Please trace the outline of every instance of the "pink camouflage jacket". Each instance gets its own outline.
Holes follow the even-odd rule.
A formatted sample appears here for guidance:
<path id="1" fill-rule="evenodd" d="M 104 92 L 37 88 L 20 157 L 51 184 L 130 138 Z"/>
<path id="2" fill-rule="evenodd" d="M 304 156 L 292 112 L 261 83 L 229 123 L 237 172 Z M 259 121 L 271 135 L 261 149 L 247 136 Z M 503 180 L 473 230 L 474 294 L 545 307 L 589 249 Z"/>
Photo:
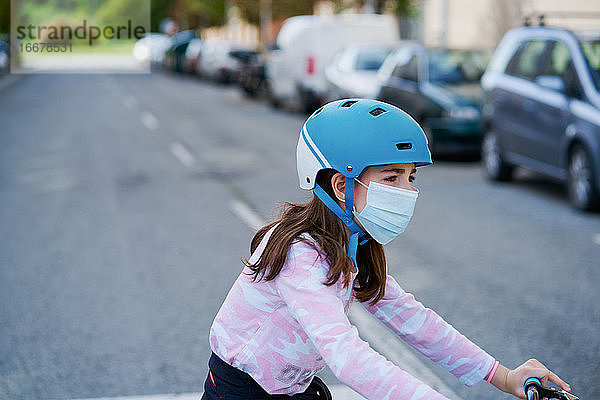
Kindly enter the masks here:
<path id="1" fill-rule="evenodd" d="M 247 373 L 270 394 L 293 394 L 305 391 L 315 374 L 327 365 L 340 380 L 368 399 L 420 400 L 445 399 L 442 395 L 387 360 L 359 338 L 357 330 L 348 320 L 347 313 L 353 298 L 352 287 L 344 288 L 342 282 L 329 286 L 324 285 L 329 265 L 313 247 L 299 240 L 291 244 L 283 270 L 274 280 L 253 282 L 247 274 L 250 270 L 245 267 L 228 294 L 214 321 L 210 331 L 210 345 L 214 353 L 227 363 Z M 481 381 L 490 371 L 495 360 L 489 355 L 458 332 L 434 312 L 415 300 L 411 294 L 405 293 L 394 279 L 388 275 L 383 299 L 373 306 L 364 304 L 365 308 L 401 337 L 406 342 L 457 377 L 464 385 L 471 386 Z M 271 229 L 248 261 L 255 263 L 259 258 L 273 230 Z M 304 238 L 318 246 L 307 233 Z"/>

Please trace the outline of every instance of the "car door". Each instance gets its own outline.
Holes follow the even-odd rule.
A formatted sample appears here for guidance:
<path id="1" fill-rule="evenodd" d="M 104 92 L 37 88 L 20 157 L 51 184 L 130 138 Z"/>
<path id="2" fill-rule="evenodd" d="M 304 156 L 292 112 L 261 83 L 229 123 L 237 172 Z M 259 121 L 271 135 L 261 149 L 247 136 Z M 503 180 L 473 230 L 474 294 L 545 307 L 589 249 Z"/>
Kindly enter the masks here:
<path id="1" fill-rule="evenodd" d="M 535 103 L 535 107 L 529 116 L 531 122 L 536 128 L 528 139 L 527 144 L 527 154 L 536 162 L 543 163 L 538 166 L 544 172 L 554 176 L 559 176 L 560 145 L 567 127 L 571 122 L 569 110 L 569 99 L 565 92 L 566 88 L 567 76 L 573 67 L 572 58 L 569 48 L 566 44 L 560 41 L 550 41 L 547 53 L 542 63 L 535 80 L 538 90 L 532 94 L 532 99 Z"/>
<path id="2" fill-rule="evenodd" d="M 535 39 L 525 41 L 515 53 L 507 65 L 502 81 L 493 90 L 490 97 L 494 112 L 493 124 L 499 135 L 503 150 L 510 161 L 521 164 L 531 145 L 531 140 L 537 133 L 537 127 L 530 116 L 536 112 L 535 94 L 538 88 L 534 81 L 541 61 L 548 44 L 546 40 Z"/>

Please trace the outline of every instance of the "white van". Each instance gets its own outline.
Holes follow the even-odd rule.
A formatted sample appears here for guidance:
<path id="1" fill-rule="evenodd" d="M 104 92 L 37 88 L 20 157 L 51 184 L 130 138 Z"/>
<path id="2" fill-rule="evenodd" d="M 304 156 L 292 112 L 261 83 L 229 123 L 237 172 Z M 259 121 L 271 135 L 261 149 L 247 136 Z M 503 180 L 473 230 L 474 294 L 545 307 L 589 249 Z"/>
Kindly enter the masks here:
<path id="1" fill-rule="evenodd" d="M 276 107 L 285 102 L 300 106 L 305 112 L 311 112 L 321 104 L 327 90 L 327 83 L 324 72 L 336 53 L 345 46 L 353 43 L 360 44 L 391 45 L 399 40 L 398 24 L 395 18 L 386 15 L 364 14 L 341 14 L 329 16 L 297 16 L 286 19 L 277 37 L 275 49 L 270 53 L 267 63 L 267 78 L 269 83 L 271 102 Z"/>

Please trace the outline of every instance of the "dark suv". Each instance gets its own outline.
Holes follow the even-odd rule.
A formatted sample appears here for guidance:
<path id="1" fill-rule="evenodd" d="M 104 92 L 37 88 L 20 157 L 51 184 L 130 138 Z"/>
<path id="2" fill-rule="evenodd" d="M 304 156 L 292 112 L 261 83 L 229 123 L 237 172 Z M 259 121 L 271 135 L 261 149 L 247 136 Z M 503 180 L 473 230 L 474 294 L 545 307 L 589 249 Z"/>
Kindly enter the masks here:
<path id="1" fill-rule="evenodd" d="M 427 135 L 430 148 L 435 155 L 455 153 L 474 154 L 479 155 L 481 143 L 481 121 L 480 106 L 482 94 L 480 79 L 489 58 L 489 52 L 443 49 L 430 49 L 416 43 L 405 42 L 388 56 L 379 70 L 379 78 L 382 83 L 377 99 L 396 105 L 406 111 L 420 123 Z"/>
<path id="2" fill-rule="evenodd" d="M 566 183 L 570 200 L 575 207 L 584 210 L 598 209 L 600 199 L 600 34 L 577 35 L 564 29 L 545 27 L 524 27 L 509 31 L 500 42 L 482 79 L 482 86 L 486 93 L 486 101 L 483 111 L 484 135 L 482 146 L 482 158 L 484 169 L 488 177 L 494 180 L 510 180 L 514 167 L 518 166 L 533 170 Z"/>

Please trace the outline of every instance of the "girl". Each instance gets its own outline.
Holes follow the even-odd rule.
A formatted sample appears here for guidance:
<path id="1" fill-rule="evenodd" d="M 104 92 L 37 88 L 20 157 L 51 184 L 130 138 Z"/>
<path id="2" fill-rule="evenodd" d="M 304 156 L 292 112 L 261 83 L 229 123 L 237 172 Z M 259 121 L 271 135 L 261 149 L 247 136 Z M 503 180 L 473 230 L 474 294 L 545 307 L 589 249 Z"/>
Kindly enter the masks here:
<path id="1" fill-rule="evenodd" d="M 504 391 L 524 399 L 523 384 L 528 377 L 537 376 L 546 384 L 548 379 L 568 391 L 568 385 L 536 360 L 530 360 L 514 370 L 509 370 L 404 291 L 387 272 L 383 246 L 404 231 L 411 218 L 418 192 L 412 185 L 417 168 L 432 164 L 426 137 L 417 123 L 403 111 L 388 104 L 373 100 L 354 99 L 331 102 L 308 117 L 301 131 L 297 148 L 297 167 L 301 188 L 314 191 L 313 199 L 305 204 L 286 204 L 280 219 L 260 229 L 251 242 L 251 255 L 216 316 L 210 332 L 211 355 L 203 399 L 331 399 L 326 386 L 314 375 L 327 364 L 340 380 L 368 399 L 445 399 L 442 395 L 386 360 L 361 340 L 346 315 L 354 298 L 409 344 L 445 368 L 468 387 L 484 380 Z"/>

